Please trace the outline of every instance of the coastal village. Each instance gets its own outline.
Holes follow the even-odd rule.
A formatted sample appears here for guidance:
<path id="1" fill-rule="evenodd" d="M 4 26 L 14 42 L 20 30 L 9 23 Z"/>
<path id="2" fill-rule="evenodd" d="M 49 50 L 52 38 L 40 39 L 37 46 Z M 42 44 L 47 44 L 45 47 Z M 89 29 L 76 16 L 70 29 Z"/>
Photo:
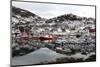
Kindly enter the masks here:
<path id="1" fill-rule="evenodd" d="M 61 54 L 68 55 L 72 55 L 78 53 L 80 53 L 86 55 L 91 54 L 89 53 L 94 52 L 95 54 L 96 46 L 96 31 L 95 24 L 96 20 L 92 18 L 81 17 L 73 14 L 67 14 L 60 16 L 49 19 L 45 19 L 38 16 L 27 11 L 16 7 L 12 7 L 12 14 L 13 12 L 12 19 L 12 28 L 11 33 L 12 45 L 12 56 L 14 57 L 18 57 L 26 55 L 30 53 L 38 50 L 42 48 L 47 48 Z"/>

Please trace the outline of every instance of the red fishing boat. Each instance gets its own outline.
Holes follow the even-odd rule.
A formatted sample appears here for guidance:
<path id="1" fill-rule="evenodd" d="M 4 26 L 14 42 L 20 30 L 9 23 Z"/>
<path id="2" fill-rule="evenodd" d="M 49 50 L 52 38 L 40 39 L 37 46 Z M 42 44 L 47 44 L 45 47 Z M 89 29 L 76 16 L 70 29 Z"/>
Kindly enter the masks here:
<path id="1" fill-rule="evenodd" d="M 45 35 L 38 38 L 42 41 L 47 40 L 53 40 L 53 36 L 51 35 Z"/>

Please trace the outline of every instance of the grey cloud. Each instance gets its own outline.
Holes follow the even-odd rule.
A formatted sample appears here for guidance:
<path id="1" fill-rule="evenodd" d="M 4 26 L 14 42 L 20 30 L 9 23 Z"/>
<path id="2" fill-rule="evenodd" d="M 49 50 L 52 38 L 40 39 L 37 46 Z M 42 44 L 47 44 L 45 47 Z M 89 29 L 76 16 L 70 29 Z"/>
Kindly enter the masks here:
<path id="1" fill-rule="evenodd" d="M 95 8 L 94 7 L 86 6 L 80 6 L 68 5 L 54 4 L 48 4 L 44 3 L 46 4 L 42 3 L 35 3 L 31 2 L 33 3 L 27 2 L 17 2 L 13 1 L 12 4 L 14 6 L 27 10 L 36 14 L 40 16 L 45 18 L 49 18 L 64 14 L 71 13 L 81 16 L 91 17 L 95 17 Z"/>

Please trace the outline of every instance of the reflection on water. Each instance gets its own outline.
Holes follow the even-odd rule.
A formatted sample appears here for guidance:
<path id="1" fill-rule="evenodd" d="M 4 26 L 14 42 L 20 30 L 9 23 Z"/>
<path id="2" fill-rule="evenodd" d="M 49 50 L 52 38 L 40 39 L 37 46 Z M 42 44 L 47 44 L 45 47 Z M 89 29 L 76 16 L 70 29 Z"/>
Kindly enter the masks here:
<path id="1" fill-rule="evenodd" d="M 12 64 L 15 65 L 21 65 L 34 64 L 40 64 L 53 63 L 67 62 L 76 62 L 77 61 L 78 63 L 79 60 L 78 59 L 82 60 L 81 61 L 85 61 L 86 60 L 92 56 L 93 56 L 91 59 L 92 61 L 95 56 L 95 53 L 93 52 L 86 55 L 82 55 L 81 53 L 77 53 L 73 55 L 65 55 L 57 53 L 54 51 L 47 48 L 40 48 L 40 49 L 28 54 L 24 56 L 18 57 L 13 58 L 12 60 Z"/>
<path id="2" fill-rule="evenodd" d="M 42 42 L 49 43 L 54 42 L 51 40 L 45 40 Z"/>
<path id="3" fill-rule="evenodd" d="M 13 55 L 12 64 L 15 65 L 20 65 L 35 64 L 42 64 L 55 63 L 74 62 L 78 62 L 91 61 L 95 61 L 96 57 L 95 52 L 95 41 L 94 43 L 92 42 L 80 42 L 82 43 L 76 42 L 78 43 L 72 42 L 68 42 L 68 40 L 63 37 L 64 38 L 59 38 L 55 40 L 56 39 L 50 39 L 44 38 L 44 41 L 43 39 L 35 38 L 36 39 L 28 38 L 17 38 L 12 40 L 12 57 Z"/>
<path id="4" fill-rule="evenodd" d="M 18 57 L 13 58 L 13 61 L 12 61 L 14 65 L 20 65 L 24 64 L 22 65 L 31 64 L 37 64 L 41 62 L 42 62 L 46 63 L 44 62 L 56 61 L 56 58 L 65 57 L 66 57 L 66 56 L 55 52 L 47 48 L 40 48 L 40 49 L 33 52 L 24 56 Z"/>

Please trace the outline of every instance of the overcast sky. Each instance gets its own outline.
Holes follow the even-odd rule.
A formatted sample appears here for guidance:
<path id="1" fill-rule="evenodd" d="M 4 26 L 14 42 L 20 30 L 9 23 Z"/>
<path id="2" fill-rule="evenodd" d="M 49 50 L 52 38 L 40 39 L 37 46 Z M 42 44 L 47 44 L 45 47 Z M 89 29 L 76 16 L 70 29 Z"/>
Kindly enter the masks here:
<path id="1" fill-rule="evenodd" d="M 41 16 L 39 17 L 47 18 L 47 19 L 55 17 L 61 15 L 65 14 L 72 13 L 79 16 L 87 17 L 91 17 L 95 18 L 95 7 L 91 6 L 84 6 L 74 5 L 70 5 L 56 4 L 51 4 L 41 3 L 27 2 L 17 2 L 13 1 L 12 4 L 13 6 L 21 8 L 29 11 L 35 14 Z"/>

